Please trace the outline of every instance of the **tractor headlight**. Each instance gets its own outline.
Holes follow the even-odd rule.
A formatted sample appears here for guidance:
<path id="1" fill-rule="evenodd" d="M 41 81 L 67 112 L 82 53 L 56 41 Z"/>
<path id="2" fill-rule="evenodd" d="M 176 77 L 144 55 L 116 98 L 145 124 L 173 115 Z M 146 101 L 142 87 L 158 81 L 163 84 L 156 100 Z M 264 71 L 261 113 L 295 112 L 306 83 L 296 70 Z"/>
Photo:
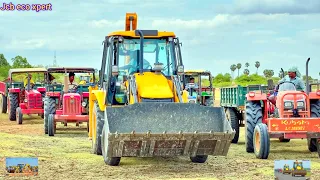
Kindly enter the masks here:
<path id="1" fill-rule="evenodd" d="M 286 102 L 284 102 L 284 108 L 287 109 L 292 109 L 293 107 L 293 106 L 292 102 L 288 101 Z"/>
<path id="2" fill-rule="evenodd" d="M 297 107 L 299 108 L 303 108 L 304 106 L 304 102 L 300 101 L 301 102 L 297 102 Z"/>
<path id="3" fill-rule="evenodd" d="M 27 103 L 29 101 L 26 99 L 24 99 L 24 102 Z"/>
<path id="4" fill-rule="evenodd" d="M 82 102 L 82 106 L 85 107 L 87 103 L 86 102 Z"/>
<path id="5" fill-rule="evenodd" d="M 195 100 L 189 100 L 189 103 L 195 103 Z"/>

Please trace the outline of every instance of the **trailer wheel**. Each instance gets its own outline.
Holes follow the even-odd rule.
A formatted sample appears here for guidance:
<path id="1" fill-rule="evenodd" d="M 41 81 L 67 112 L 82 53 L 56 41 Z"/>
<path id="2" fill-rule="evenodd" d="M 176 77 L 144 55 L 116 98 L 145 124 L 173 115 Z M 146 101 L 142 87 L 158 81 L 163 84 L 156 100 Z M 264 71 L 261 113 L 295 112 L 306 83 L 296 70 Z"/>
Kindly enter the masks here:
<path id="1" fill-rule="evenodd" d="M 16 112 L 16 118 L 17 124 L 22 124 L 23 119 L 23 115 L 20 107 L 17 107 Z"/>
<path id="2" fill-rule="evenodd" d="M 92 148 L 93 154 L 102 155 L 101 144 L 101 139 L 102 131 L 104 123 L 104 114 L 100 109 L 98 103 L 99 102 L 95 102 L 94 104 L 93 115 L 92 119 L 96 118 L 96 124 L 94 125 L 96 130 L 96 136 L 95 140 L 93 137 L 92 142 Z"/>
<path id="3" fill-rule="evenodd" d="M 9 114 L 9 118 L 11 121 L 15 121 L 16 119 L 16 110 L 19 104 L 18 98 L 18 94 L 16 93 L 10 93 L 9 96 L 10 105 Z"/>
<path id="4" fill-rule="evenodd" d="M 320 100 L 319 100 L 316 102 L 311 104 L 310 108 L 311 110 L 311 117 L 320 117 Z M 307 140 L 308 148 L 310 152 L 316 152 L 317 150 L 317 139 L 315 138 L 308 138 Z"/>
<path id="5" fill-rule="evenodd" d="M 208 155 L 198 155 L 194 157 L 190 157 L 190 158 L 193 163 L 202 163 L 206 162 L 206 161 L 208 157 Z"/>
<path id="6" fill-rule="evenodd" d="M 1 94 L 0 95 L 0 109 L 1 113 L 6 113 L 7 111 L 7 97 L 5 95 Z"/>
<path id="7" fill-rule="evenodd" d="M 106 134 L 106 129 L 108 129 L 108 127 L 104 127 L 108 125 L 106 124 L 104 124 L 103 129 L 102 127 L 101 144 L 102 154 L 104 161 L 107 165 L 114 166 L 119 166 L 121 158 L 122 157 L 108 157 L 108 150 L 107 152 L 108 148 L 108 138 Z"/>
<path id="8" fill-rule="evenodd" d="M 44 124 L 45 134 L 48 134 L 48 115 L 51 114 L 55 114 L 56 112 L 56 100 L 54 98 L 46 97 L 44 103 L 44 112 L 43 116 L 44 120 Z"/>
<path id="9" fill-rule="evenodd" d="M 258 123 L 255 127 L 253 140 L 254 144 L 254 152 L 257 158 L 262 159 L 267 159 L 270 151 L 270 139 L 269 137 L 267 125 L 262 123 Z"/>
<path id="10" fill-rule="evenodd" d="M 262 114 L 262 110 L 261 106 L 260 101 L 250 101 L 246 103 L 246 120 L 245 124 L 246 130 L 246 140 L 245 142 L 246 146 L 246 150 L 249 154 L 250 153 L 254 152 L 253 139 L 254 129 L 257 123 L 262 123 L 262 119 L 263 115 Z"/>
<path id="11" fill-rule="evenodd" d="M 48 117 L 48 135 L 50 136 L 54 136 L 55 132 L 55 128 L 54 115 L 53 114 L 49 114 Z"/>
<path id="12" fill-rule="evenodd" d="M 232 143 L 238 144 L 236 143 L 238 143 L 239 135 L 239 120 L 235 111 L 233 108 L 227 108 L 226 111 L 226 116 L 231 125 L 232 129 L 236 130 L 235 131 L 235 135 L 232 141 Z"/>

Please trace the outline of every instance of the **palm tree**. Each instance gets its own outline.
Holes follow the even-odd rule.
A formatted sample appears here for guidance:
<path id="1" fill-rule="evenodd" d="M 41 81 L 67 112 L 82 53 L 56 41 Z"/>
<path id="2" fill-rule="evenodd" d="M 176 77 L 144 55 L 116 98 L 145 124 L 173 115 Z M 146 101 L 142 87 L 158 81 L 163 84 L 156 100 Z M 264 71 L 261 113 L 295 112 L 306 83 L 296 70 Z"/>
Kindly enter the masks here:
<path id="1" fill-rule="evenodd" d="M 244 69 L 243 73 L 246 75 L 249 75 L 250 72 L 249 69 Z"/>
<path id="2" fill-rule="evenodd" d="M 232 64 L 230 67 L 230 69 L 232 73 L 233 79 L 234 77 L 234 72 L 237 68 L 235 64 Z"/>
<path id="3" fill-rule="evenodd" d="M 245 64 L 246 69 L 247 68 L 249 67 L 249 63 L 247 61 Z"/>
<path id="4" fill-rule="evenodd" d="M 258 61 L 255 62 L 255 66 L 257 69 L 256 74 L 258 74 L 258 69 L 260 66 L 260 62 Z"/>
<path id="5" fill-rule="evenodd" d="M 236 67 L 238 70 L 238 78 L 239 76 L 239 70 L 240 70 L 242 66 L 241 63 L 238 63 L 236 66 Z"/>

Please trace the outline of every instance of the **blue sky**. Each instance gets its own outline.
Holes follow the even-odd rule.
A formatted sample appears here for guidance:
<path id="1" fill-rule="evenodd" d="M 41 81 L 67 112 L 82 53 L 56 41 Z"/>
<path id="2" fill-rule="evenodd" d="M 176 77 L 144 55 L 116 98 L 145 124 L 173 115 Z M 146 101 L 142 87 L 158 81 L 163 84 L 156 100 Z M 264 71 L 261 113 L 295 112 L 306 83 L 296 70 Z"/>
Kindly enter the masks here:
<path id="1" fill-rule="evenodd" d="M 18 164 L 28 164 L 32 166 L 38 166 L 38 158 L 25 158 L 13 157 L 15 158 L 11 157 L 12 158 L 7 157 L 6 160 L 6 166 L 16 166 Z"/>
<path id="2" fill-rule="evenodd" d="M 293 162 L 297 160 L 276 160 L 275 161 L 274 169 L 282 169 L 284 165 L 284 164 L 288 164 L 291 170 L 292 167 L 293 169 Z M 300 162 L 302 161 L 303 163 L 303 167 L 305 168 L 309 168 L 311 167 L 311 163 L 310 160 L 302 160 L 298 160 Z"/>
<path id="3" fill-rule="evenodd" d="M 305 74 L 305 60 L 310 56 L 310 74 L 319 79 L 320 63 L 320 0 L 203 0 L 199 1 L 183 0 L 142 0 L 138 1 L 126 0 L 92 0 L 88 1 L 78 0 L 33 1 L 29 0 L 10 1 L 15 4 L 22 3 L 27 4 L 40 3 L 52 3 L 52 11 L 37 12 L 33 11 L 25 12 L 18 11 L 8 12 L 0 12 L 0 53 L 4 53 L 5 57 L 9 60 L 17 55 L 25 56 L 31 64 L 52 64 L 55 49 L 57 54 L 57 60 L 60 66 L 91 66 L 95 68 L 100 68 L 102 53 L 102 42 L 105 35 L 112 31 L 124 29 L 124 18 L 126 12 L 138 12 L 138 29 L 156 29 L 170 31 L 174 31 L 183 43 L 182 50 L 183 59 L 186 69 L 206 69 L 211 71 L 215 74 L 228 72 L 231 64 L 240 62 L 243 66 L 242 71 L 246 62 L 250 63 L 249 69 L 251 73 L 256 71 L 254 65 L 255 60 L 261 62 L 260 74 L 265 69 L 274 69 L 277 74 L 282 66 L 286 70 L 291 65 L 299 66 L 301 73 Z"/>

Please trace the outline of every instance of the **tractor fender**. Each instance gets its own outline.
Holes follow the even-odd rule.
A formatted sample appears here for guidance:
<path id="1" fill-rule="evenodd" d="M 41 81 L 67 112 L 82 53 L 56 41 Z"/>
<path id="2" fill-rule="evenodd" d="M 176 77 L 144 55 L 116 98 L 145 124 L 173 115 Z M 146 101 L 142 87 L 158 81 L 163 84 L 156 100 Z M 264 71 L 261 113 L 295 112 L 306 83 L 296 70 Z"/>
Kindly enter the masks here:
<path id="1" fill-rule="evenodd" d="M 256 101 L 263 100 L 267 100 L 267 95 L 264 93 L 257 93 L 251 92 L 247 94 L 246 93 L 246 97 L 247 101 Z"/>
<path id="2" fill-rule="evenodd" d="M 105 110 L 106 106 L 105 104 L 106 92 L 102 90 L 92 90 L 90 95 L 89 99 L 93 100 L 91 101 L 97 100 L 100 110 L 103 111 Z"/>

